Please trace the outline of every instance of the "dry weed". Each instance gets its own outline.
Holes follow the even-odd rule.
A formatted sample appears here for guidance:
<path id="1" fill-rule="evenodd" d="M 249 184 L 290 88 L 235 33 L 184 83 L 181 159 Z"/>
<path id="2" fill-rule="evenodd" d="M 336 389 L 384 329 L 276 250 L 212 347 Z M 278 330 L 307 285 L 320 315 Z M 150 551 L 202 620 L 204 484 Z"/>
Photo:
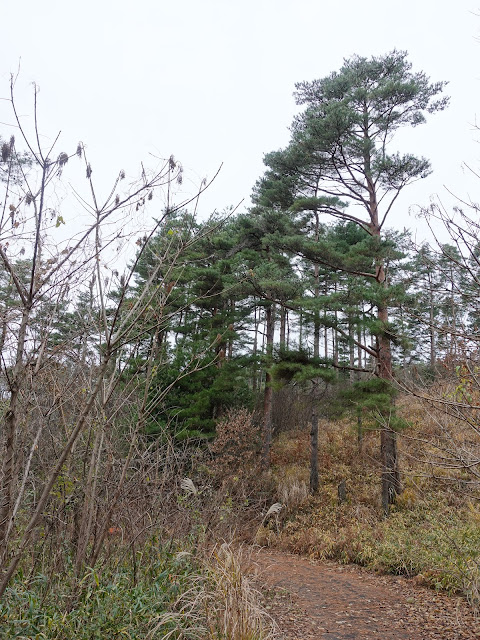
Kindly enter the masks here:
<path id="1" fill-rule="evenodd" d="M 275 626 L 273 621 L 260 604 L 262 595 L 255 589 L 247 576 L 249 561 L 244 548 L 235 549 L 229 544 L 224 543 L 214 549 L 210 556 L 205 560 L 203 570 L 193 582 L 192 587 L 178 598 L 173 610 L 163 615 L 158 619 L 147 636 L 147 640 L 156 637 L 157 632 L 161 631 L 163 640 L 185 634 L 190 638 L 201 640 L 272 640 L 275 636 Z"/>
<path id="2" fill-rule="evenodd" d="M 221 476 L 228 475 L 234 475 L 238 470 L 250 467 L 255 461 L 259 448 L 259 427 L 255 424 L 253 414 L 245 408 L 236 408 L 227 412 L 223 419 L 217 423 L 216 432 L 216 438 L 210 446 L 210 450 L 214 457 L 212 466 L 214 473 Z"/>
<path id="3" fill-rule="evenodd" d="M 278 481 L 277 490 L 279 501 L 285 506 L 286 510 L 290 512 L 301 506 L 309 498 L 309 473 L 307 468 L 296 465 L 292 465 L 282 469 L 281 477 Z"/>

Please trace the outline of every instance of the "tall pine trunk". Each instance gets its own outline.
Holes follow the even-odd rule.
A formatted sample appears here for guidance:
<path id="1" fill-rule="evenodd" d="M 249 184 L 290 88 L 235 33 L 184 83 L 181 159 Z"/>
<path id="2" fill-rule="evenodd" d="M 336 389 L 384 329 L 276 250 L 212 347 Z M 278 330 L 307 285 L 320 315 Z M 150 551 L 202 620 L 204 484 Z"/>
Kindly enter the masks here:
<path id="1" fill-rule="evenodd" d="M 397 434 L 390 424 L 390 415 L 384 415 L 381 427 L 382 492 L 382 506 L 385 516 L 389 516 L 390 505 L 395 503 L 397 495 L 401 492 L 400 474 L 398 462 L 397 441 Z M 390 337 L 387 332 L 388 328 L 388 307 L 380 301 L 377 307 L 377 317 L 380 327 L 380 331 L 377 341 L 377 358 L 378 376 L 389 385 L 393 382 L 393 367 Z M 382 258 L 376 257 L 376 280 L 385 290 L 388 286 L 386 279 L 385 266 Z M 381 230 L 375 214 L 372 218 L 377 224 L 373 228 L 373 235 L 380 243 Z M 377 211 L 375 202 L 374 214 Z M 383 299 L 387 298 L 386 294 Z"/>
<path id="2" fill-rule="evenodd" d="M 318 420 L 318 401 L 315 380 L 313 380 L 311 421 L 310 442 L 310 493 L 315 494 L 318 490 L 319 485 L 318 462 L 318 431 L 319 427 Z M 319 359 L 320 351 L 320 312 L 316 305 L 314 312 L 314 357 Z M 314 297 L 317 302 L 320 295 L 320 274 L 319 263 L 314 264 Z M 315 241 L 319 242 L 320 223 L 318 211 L 315 211 Z"/>
<path id="3" fill-rule="evenodd" d="M 384 514 L 388 516 L 390 509 L 390 505 L 395 503 L 396 497 L 401 491 L 401 485 L 398 461 L 397 440 L 397 434 L 390 424 L 390 416 L 383 416 L 383 423 L 381 427 L 381 448 L 382 470 L 382 506 Z M 391 348 L 390 342 L 389 338 L 382 333 L 379 338 L 378 343 L 378 357 L 379 377 L 385 380 L 390 384 L 393 378 Z M 388 314 L 387 309 L 380 308 L 378 312 L 378 318 L 383 322 L 387 322 L 388 318 Z"/>

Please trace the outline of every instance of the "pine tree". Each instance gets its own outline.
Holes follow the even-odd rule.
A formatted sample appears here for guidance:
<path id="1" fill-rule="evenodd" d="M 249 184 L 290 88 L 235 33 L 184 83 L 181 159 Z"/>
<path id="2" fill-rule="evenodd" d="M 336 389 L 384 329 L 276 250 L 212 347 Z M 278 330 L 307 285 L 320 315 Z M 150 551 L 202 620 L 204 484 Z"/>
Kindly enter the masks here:
<path id="1" fill-rule="evenodd" d="M 248 358 L 243 349 L 243 325 L 250 310 L 244 304 L 244 286 L 234 258 L 238 240 L 238 226 L 235 220 L 222 221 L 214 217 L 203 224 L 197 223 L 189 213 L 184 211 L 171 218 L 151 240 L 137 268 L 139 290 L 159 260 L 171 265 L 171 256 L 179 254 L 175 261 L 175 268 L 159 274 L 157 286 L 165 291 L 166 299 L 162 302 L 165 318 L 162 333 L 162 348 L 159 352 L 154 381 L 151 392 L 152 399 L 162 397 L 151 416 L 146 428 L 149 433 L 157 433 L 169 428 L 179 439 L 213 437 L 216 422 L 227 409 L 239 405 L 250 406 L 252 401 L 248 385 Z M 169 393 L 163 397 L 163 390 L 171 388 Z"/>
<path id="2" fill-rule="evenodd" d="M 263 454 L 262 458 L 264 467 L 268 467 L 270 463 L 270 452 L 273 430 L 272 416 L 273 410 L 273 378 L 272 374 L 275 334 L 275 329 L 278 317 L 280 317 L 280 343 L 285 341 L 284 327 L 282 330 L 282 315 L 291 305 L 291 300 L 297 297 L 302 285 L 289 256 L 282 247 L 283 239 L 288 232 L 289 222 L 288 217 L 269 207 L 257 206 L 249 215 L 239 219 L 238 253 L 237 258 L 243 265 L 242 270 L 248 277 L 249 292 L 256 305 L 256 315 L 259 311 L 263 314 L 265 330 L 264 334 L 263 367 L 265 374 L 263 393 Z"/>
<path id="3" fill-rule="evenodd" d="M 296 84 L 296 103 L 306 107 L 293 121 L 291 143 L 286 149 L 266 156 L 265 161 L 269 169 L 261 185 L 270 193 L 281 194 L 284 202 L 295 201 L 296 207 L 355 223 L 370 236 L 373 272 L 368 275 L 376 284 L 376 343 L 373 347 L 361 346 L 376 359 L 378 376 L 388 387 L 393 375 L 390 326 L 388 315 L 391 293 L 388 286 L 387 266 L 382 251 L 382 238 L 386 219 L 405 186 L 428 175 L 431 169 L 428 160 L 410 154 L 390 153 L 389 146 L 396 131 L 405 126 L 416 126 L 425 122 L 425 113 L 433 113 L 446 107 L 449 99 L 436 97 L 443 91 L 445 82 L 431 83 L 423 72 L 413 73 L 405 52 L 394 51 L 384 56 L 368 59 L 356 56 L 346 61 L 340 70 L 323 79 Z M 400 483 L 396 450 L 396 435 L 385 415 L 385 425 L 381 432 L 382 472 L 382 502 L 385 514 L 400 489 Z M 352 211 L 346 208 L 347 203 L 354 205 Z"/>

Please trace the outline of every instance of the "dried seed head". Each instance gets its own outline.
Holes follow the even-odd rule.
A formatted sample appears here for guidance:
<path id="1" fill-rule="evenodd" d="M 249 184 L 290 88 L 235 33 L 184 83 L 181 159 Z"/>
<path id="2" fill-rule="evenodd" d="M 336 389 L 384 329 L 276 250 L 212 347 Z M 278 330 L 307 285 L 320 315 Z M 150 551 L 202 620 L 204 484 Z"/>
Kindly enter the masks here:
<path id="1" fill-rule="evenodd" d="M 277 515 L 281 510 L 284 506 L 280 503 L 275 503 L 270 506 L 270 507 L 265 515 L 265 518 L 273 514 Z"/>
<path id="2" fill-rule="evenodd" d="M 198 490 L 191 479 L 187 477 L 186 477 L 181 481 L 180 485 L 182 489 L 188 493 L 195 495 L 198 493 Z"/>
<path id="3" fill-rule="evenodd" d="M 92 173 L 92 169 L 90 163 L 87 164 L 86 175 L 87 179 L 89 179 L 91 177 Z"/>
<path id="4" fill-rule="evenodd" d="M 169 159 L 169 166 L 171 170 L 174 170 L 176 166 L 176 163 L 173 155 L 171 155 Z"/>
<path id="5" fill-rule="evenodd" d="M 11 148 L 9 144 L 5 143 L 2 145 L 1 152 L 1 157 L 3 162 L 7 161 L 11 153 Z"/>
<path id="6" fill-rule="evenodd" d="M 83 146 L 81 142 L 79 142 L 77 146 L 76 153 L 76 154 L 80 159 L 82 156 L 82 154 Z"/>
<path id="7" fill-rule="evenodd" d="M 67 164 L 68 160 L 69 159 L 67 154 L 65 152 L 61 152 L 63 153 L 60 153 L 57 159 L 57 162 L 60 167 L 62 167 Z"/>
<path id="8" fill-rule="evenodd" d="M 119 174 L 119 179 L 121 180 L 125 179 L 125 171 L 123 170 L 121 170 Z"/>

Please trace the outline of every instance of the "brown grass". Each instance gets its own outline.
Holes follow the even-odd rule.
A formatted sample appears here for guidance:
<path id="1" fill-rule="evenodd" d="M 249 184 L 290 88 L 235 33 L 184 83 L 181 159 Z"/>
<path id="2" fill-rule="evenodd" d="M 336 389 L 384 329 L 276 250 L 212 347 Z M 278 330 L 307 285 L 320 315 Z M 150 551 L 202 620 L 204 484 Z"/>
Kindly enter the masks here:
<path id="1" fill-rule="evenodd" d="M 277 547 L 320 559 L 334 559 L 343 562 L 355 562 L 378 570 L 420 577 L 425 584 L 465 594 L 472 603 L 480 602 L 480 555 L 478 550 L 480 539 L 480 491 L 461 465 L 449 463 L 472 439 L 471 426 L 442 412 L 435 414 L 422 403 L 411 398 L 401 398 L 398 403 L 399 412 L 410 421 L 410 426 L 399 434 L 398 442 L 403 486 L 403 490 L 387 521 L 383 517 L 380 501 L 380 482 L 381 476 L 379 431 L 372 430 L 365 433 L 360 451 L 354 420 L 322 421 L 319 431 L 319 456 L 320 490 L 316 496 L 295 497 L 299 483 L 306 483 L 308 477 L 309 451 L 308 429 L 284 431 L 274 443 L 272 458 L 275 463 L 274 476 L 277 483 L 277 498 L 288 506 L 281 514 L 281 526 L 279 530 L 272 523 L 260 528 L 255 539 L 258 544 Z M 344 480 L 346 487 L 346 501 L 339 501 L 338 486 Z"/>
<path id="2" fill-rule="evenodd" d="M 223 544 L 214 548 L 209 557 L 205 560 L 202 573 L 193 579 L 191 588 L 179 597 L 172 610 L 156 620 L 147 638 L 152 638 L 163 628 L 170 628 L 162 637 L 167 640 L 180 634 L 188 633 L 188 637 L 200 640 L 271 640 L 276 637 L 276 629 L 273 620 L 261 606 L 261 594 L 257 591 L 248 577 L 250 561 L 248 553 L 243 546 L 235 549 L 229 544 Z"/>

